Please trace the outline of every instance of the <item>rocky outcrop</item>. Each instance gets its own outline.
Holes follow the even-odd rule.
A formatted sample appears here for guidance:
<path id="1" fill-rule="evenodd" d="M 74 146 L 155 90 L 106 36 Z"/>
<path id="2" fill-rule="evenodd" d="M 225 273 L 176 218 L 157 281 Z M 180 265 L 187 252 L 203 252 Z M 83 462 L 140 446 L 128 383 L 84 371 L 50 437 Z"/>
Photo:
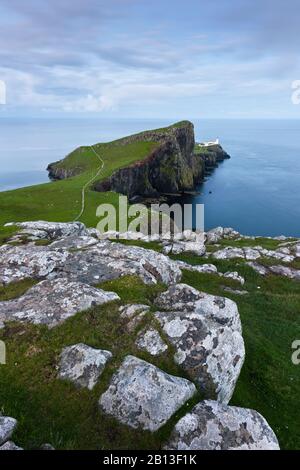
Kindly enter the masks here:
<path id="1" fill-rule="evenodd" d="M 33 276 L 39 283 L 15 299 L 0 302 L 0 327 L 8 320 L 53 326 L 58 325 L 70 317 L 91 307 L 118 300 L 112 307 L 112 321 L 117 323 L 117 329 L 127 345 L 120 351 L 116 350 L 115 361 L 120 364 L 99 401 L 101 413 L 106 413 L 125 425 L 154 432 L 167 423 L 179 409 L 183 417 L 177 424 L 167 445 L 171 449 L 262 449 L 277 448 L 276 438 L 264 419 L 255 411 L 225 406 L 231 398 L 245 355 L 241 324 L 237 305 L 230 299 L 201 292 L 185 284 L 179 284 L 182 269 L 214 276 L 221 276 L 243 284 L 244 280 L 237 272 L 220 273 L 214 264 L 193 266 L 181 261 L 173 261 L 167 256 L 152 250 L 98 239 L 95 231 L 80 225 L 39 223 L 26 223 L 20 228 L 27 231 L 27 236 L 49 241 L 48 246 L 37 246 L 32 242 L 18 246 L 4 245 L 0 248 L 0 272 L 2 284 Z M 60 356 L 53 366 L 53 374 L 57 369 L 57 378 L 70 381 L 76 386 L 91 390 L 109 374 L 112 370 L 106 363 L 113 357 L 110 351 L 93 348 L 83 343 L 71 345 L 66 337 L 66 343 L 60 347 Z M 115 279 L 128 274 L 138 275 L 146 284 L 165 283 L 165 290 L 154 300 L 147 296 L 144 301 L 150 305 L 140 303 L 121 305 L 117 294 L 94 287 L 104 280 Z M 19 448 L 10 439 L 16 423 L 12 418 L 0 417 L 0 450 Z M 200 403 L 187 415 L 184 407 L 192 397 L 196 401 L 196 389 L 210 401 Z M 298 244 L 279 247 L 276 252 L 284 256 L 298 256 Z M 151 363 L 156 361 L 178 371 L 179 377 L 171 375 Z M 263 248 L 241 248 L 244 259 L 253 255 L 252 250 L 262 253 Z M 95 310 L 84 319 L 92 322 L 95 314 L 100 315 L 100 339 L 101 335 L 101 310 Z M 128 354 L 147 355 L 149 362 Z M 230 289 L 230 293 L 242 295 L 247 292 Z M 185 241 L 194 241 L 191 234 L 185 234 Z M 105 312 L 110 313 L 110 304 Z"/>
<path id="2" fill-rule="evenodd" d="M 87 284 L 76 282 L 71 282 L 66 279 L 60 279 L 58 280 L 46 280 L 39 283 L 30 289 L 22 296 L 16 299 L 0 302 L 0 327 L 1 329 L 6 321 L 16 321 L 37 324 L 43 324 L 52 327 L 56 326 L 77 313 L 88 309 L 94 305 L 101 305 L 105 303 L 119 299 L 118 295 L 113 292 L 109 292 L 89 286 Z"/>
<path id="3" fill-rule="evenodd" d="M 151 364 L 133 356 L 127 356 L 124 360 L 121 366 L 113 377 L 108 389 L 101 397 L 99 403 L 101 408 L 107 413 L 113 416 L 123 423 L 134 428 L 140 428 L 146 430 L 155 431 L 167 422 L 175 412 L 191 398 L 196 392 L 195 385 L 185 379 L 173 376 L 164 372 Z"/>
<path id="4" fill-rule="evenodd" d="M 85 387 L 92 391 L 102 373 L 108 360 L 112 358 L 112 353 L 109 351 L 96 349 L 88 346 L 85 344 L 81 343 L 64 348 L 61 354 L 59 368 L 59 378 L 73 382 L 77 387 Z"/>
<path id="5" fill-rule="evenodd" d="M 228 299 L 203 293 L 185 284 L 179 284 L 171 287 L 157 298 L 156 304 L 166 311 L 155 312 L 155 317 L 159 322 L 164 332 L 176 350 L 174 359 L 199 386 L 205 397 L 217 399 L 227 404 L 232 395 L 244 361 L 245 352 L 239 315 L 236 304 Z"/>
<path id="6" fill-rule="evenodd" d="M 253 410 L 224 405 L 215 401 L 208 400 L 198 404 L 176 424 L 166 448 L 169 450 L 181 450 L 185 451 L 190 450 L 279 450 L 279 445 L 276 436 L 264 418 L 257 412 Z"/>

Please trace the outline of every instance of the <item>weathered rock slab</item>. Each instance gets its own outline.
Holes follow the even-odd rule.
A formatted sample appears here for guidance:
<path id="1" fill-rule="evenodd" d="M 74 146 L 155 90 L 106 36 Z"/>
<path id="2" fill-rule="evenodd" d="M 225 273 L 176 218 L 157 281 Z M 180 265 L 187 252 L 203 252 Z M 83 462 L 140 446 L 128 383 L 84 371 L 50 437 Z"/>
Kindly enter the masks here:
<path id="1" fill-rule="evenodd" d="M 232 396 L 245 356 L 245 350 L 241 330 L 241 325 L 237 305 L 232 301 L 222 297 L 218 297 L 203 293 L 184 284 L 180 284 L 175 286 L 171 286 L 168 291 L 161 294 L 156 301 L 157 305 L 167 311 L 160 311 L 155 313 L 155 317 L 159 322 L 164 332 L 176 350 L 174 357 L 175 362 L 181 366 L 193 380 L 197 382 L 205 397 L 215 399 L 227 403 Z"/>
<path id="2" fill-rule="evenodd" d="M 118 295 L 112 292 L 103 291 L 79 282 L 72 282 L 62 277 L 62 279 L 46 280 L 39 283 L 28 290 L 24 295 L 17 299 L 0 302 L 0 327 L 4 327 L 4 322 L 9 321 L 17 321 L 38 324 L 43 324 L 52 327 L 56 326 L 77 313 L 86 310 L 94 305 L 101 305 L 119 299 Z"/>
<path id="3" fill-rule="evenodd" d="M 159 369 L 155 366 L 133 356 L 127 356 L 119 369 L 112 379 L 109 388 L 100 398 L 99 404 L 103 411 L 115 417 L 122 423 L 134 428 L 140 428 L 146 430 L 155 431 L 165 424 L 176 411 L 193 396 L 196 391 L 195 385 L 185 379 L 173 376 L 166 373 Z"/>
<path id="4" fill-rule="evenodd" d="M 92 348 L 82 343 L 80 343 L 64 348 L 61 354 L 59 368 L 59 378 L 73 382 L 77 387 L 85 387 L 92 391 L 105 368 L 107 361 L 112 357 L 112 353 L 110 351 Z"/>
<path id="5" fill-rule="evenodd" d="M 253 410 L 224 405 L 215 401 L 207 400 L 196 405 L 192 411 L 179 420 L 175 427 L 165 449 L 172 450 L 275 450 L 279 450 L 279 445 L 276 436 L 264 418 L 257 412 Z"/>
<path id="6" fill-rule="evenodd" d="M 13 418 L 4 416 L 0 416 L 0 445 L 4 444 L 5 442 L 9 440 L 13 433 L 17 425 L 17 421 Z"/>

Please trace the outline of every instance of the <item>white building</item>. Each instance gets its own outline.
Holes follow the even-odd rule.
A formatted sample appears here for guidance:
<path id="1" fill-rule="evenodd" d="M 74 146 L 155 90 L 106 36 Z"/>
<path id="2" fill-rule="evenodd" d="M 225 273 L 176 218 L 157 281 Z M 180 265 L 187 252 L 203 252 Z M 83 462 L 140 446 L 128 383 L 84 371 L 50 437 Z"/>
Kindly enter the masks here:
<path id="1" fill-rule="evenodd" d="M 215 141 L 211 141 L 205 142 L 200 143 L 199 146 L 202 146 L 207 147 L 215 145 L 219 145 L 219 140 L 218 137 Z"/>

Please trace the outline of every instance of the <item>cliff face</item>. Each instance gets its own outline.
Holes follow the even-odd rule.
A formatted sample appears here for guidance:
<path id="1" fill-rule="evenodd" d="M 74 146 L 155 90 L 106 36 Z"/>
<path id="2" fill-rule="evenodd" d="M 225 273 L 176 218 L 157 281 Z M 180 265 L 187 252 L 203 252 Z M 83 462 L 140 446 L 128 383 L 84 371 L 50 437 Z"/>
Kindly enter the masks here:
<path id="1" fill-rule="evenodd" d="M 113 173 L 109 180 L 95 184 L 95 189 L 99 191 L 110 190 L 125 194 L 129 197 L 139 195 L 147 197 L 156 196 L 162 193 L 176 193 L 187 190 L 192 190 L 201 179 L 204 169 L 203 161 L 194 155 L 194 128 L 192 123 L 187 121 L 160 131 L 151 131 L 142 133 L 123 140 L 124 145 L 129 142 L 137 140 L 150 141 L 157 141 L 158 145 L 146 159 L 124 168 L 122 168 Z"/>

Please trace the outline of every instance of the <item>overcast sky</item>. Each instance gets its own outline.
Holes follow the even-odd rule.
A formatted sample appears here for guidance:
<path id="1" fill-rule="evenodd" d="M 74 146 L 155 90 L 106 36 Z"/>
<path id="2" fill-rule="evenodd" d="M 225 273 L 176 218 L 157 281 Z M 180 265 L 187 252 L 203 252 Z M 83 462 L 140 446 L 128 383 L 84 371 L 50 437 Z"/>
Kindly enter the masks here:
<path id="1" fill-rule="evenodd" d="M 7 106 L 0 106 L 0 114 L 71 115 L 95 115 L 103 117 L 226 118 L 263 118 L 300 117 L 300 107 L 291 103 L 291 85 L 294 80 L 300 80 L 300 36 L 299 32 L 300 0 L 47 0 L 0 0 L 0 79 L 7 83 Z"/>

